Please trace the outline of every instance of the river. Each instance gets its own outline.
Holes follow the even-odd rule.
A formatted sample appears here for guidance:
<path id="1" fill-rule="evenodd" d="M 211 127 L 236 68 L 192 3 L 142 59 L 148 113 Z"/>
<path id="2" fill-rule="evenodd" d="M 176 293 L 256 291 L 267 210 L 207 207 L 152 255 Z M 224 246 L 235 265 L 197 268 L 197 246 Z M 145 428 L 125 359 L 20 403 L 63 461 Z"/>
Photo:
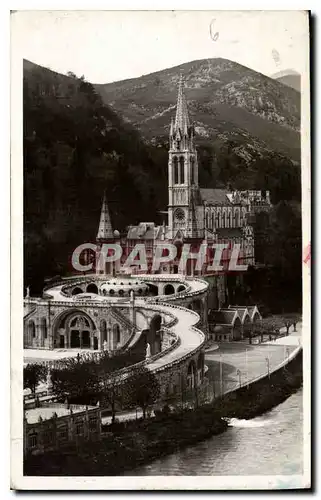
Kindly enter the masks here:
<path id="1" fill-rule="evenodd" d="M 226 432 L 183 450 L 177 453 L 166 456 L 149 464 L 138 468 L 126 475 L 144 476 L 155 475 L 210 475 L 272 475 L 303 474 L 303 415 L 302 388 L 265 415 L 249 420 L 232 419 Z"/>

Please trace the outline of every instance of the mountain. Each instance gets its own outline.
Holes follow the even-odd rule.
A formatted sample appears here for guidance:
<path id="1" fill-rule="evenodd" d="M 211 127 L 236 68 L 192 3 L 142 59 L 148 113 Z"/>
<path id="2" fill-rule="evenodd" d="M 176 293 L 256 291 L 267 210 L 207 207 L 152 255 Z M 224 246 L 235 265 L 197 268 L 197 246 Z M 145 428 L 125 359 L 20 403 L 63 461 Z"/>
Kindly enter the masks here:
<path id="1" fill-rule="evenodd" d="M 279 82 L 232 61 L 216 58 L 195 61 L 132 79 L 106 84 L 96 84 L 95 87 L 105 102 L 137 128 L 147 140 L 155 144 L 167 139 L 170 121 L 175 112 L 175 108 L 179 75 L 183 74 L 185 82 L 185 91 L 191 117 L 194 122 L 200 145 L 220 145 L 232 142 L 232 149 L 248 163 L 265 156 L 271 152 L 277 153 L 290 160 L 300 162 L 300 94 L 293 89 L 286 87 Z"/>
<path id="2" fill-rule="evenodd" d="M 168 143 L 168 127 L 175 110 L 177 83 L 180 71 L 184 72 L 191 116 L 196 126 L 199 163 L 199 181 L 201 187 L 216 188 L 229 186 L 236 189 L 270 189 L 273 204 L 281 200 L 300 201 L 299 124 L 299 93 L 275 81 L 229 61 L 219 60 L 208 60 L 190 63 L 139 78 L 106 85 L 94 85 L 71 73 L 64 75 L 24 60 L 23 86 L 24 256 L 25 283 L 31 285 L 32 293 L 40 292 L 45 276 L 71 272 L 70 261 L 72 251 L 81 243 L 95 241 L 103 193 L 106 192 L 113 228 L 125 231 L 127 225 L 145 221 L 163 222 L 159 212 L 166 209 L 168 201 L 167 179 Z"/>
<path id="3" fill-rule="evenodd" d="M 293 70 L 289 69 L 288 70 L 284 70 L 274 74 L 270 77 L 272 78 L 283 84 L 296 90 L 301 93 L 301 75 L 297 72 Z"/>

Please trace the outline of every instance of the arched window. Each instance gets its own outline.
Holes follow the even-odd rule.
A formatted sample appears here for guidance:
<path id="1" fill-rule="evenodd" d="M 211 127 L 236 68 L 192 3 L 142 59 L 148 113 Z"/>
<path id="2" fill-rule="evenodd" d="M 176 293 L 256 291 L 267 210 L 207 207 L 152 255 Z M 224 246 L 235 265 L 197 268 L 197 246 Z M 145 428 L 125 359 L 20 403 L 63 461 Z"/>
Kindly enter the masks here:
<path id="1" fill-rule="evenodd" d="M 190 160 L 190 181 L 192 185 L 195 183 L 195 170 L 194 172 L 195 162 L 194 157 L 191 157 Z"/>
<path id="2" fill-rule="evenodd" d="M 206 218 L 205 216 L 206 222 L 206 228 L 209 228 L 209 213 L 210 212 L 206 211 Z"/>
<path id="3" fill-rule="evenodd" d="M 118 324 L 114 324 L 113 329 L 114 337 L 114 341 L 116 344 L 120 343 L 120 328 Z"/>
<path id="4" fill-rule="evenodd" d="M 106 322 L 105 320 L 101 320 L 101 322 L 100 326 L 103 342 L 106 341 L 107 341 L 107 331 Z"/>
<path id="5" fill-rule="evenodd" d="M 216 215 L 214 211 L 212 214 L 212 229 L 214 229 L 216 224 Z"/>
<path id="6" fill-rule="evenodd" d="M 220 222 L 220 216 L 219 212 L 217 212 L 216 217 L 216 227 L 219 228 L 221 227 Z"/>
<path id="7" fill-rule="evenodd" d="M 174 184 L 178 184 L 179 183 L 178 170 L 178 158 L 175 156 L 173 160 L 173 168 Z"/>
<path id="8" fill-rule="evenodd" d="M 43 339 L 46 339 L 47 337 L 47 325 L 46 318 L 42 318 L 41 321 L 41 334 Z"/>
<path id="9" fill-rule="evenodd" d="M 179 161 L 180 171 L 180 176 L 179 182 L 180 184 L 184 184 L 185 180 L 184 179 L 184 162 L 185 164 L 184 158 L 185 157 L 181 156 Z"/>
<path id="10" fill-rule="evenodd" d="M 31 338 L 35 338 L 36 335 L 35 324 L 33 320 L 30 320 L 28 326 L 29 334 Z"/>
<path id="11" fill-rule="evenodd" d="M 235 214 L 235 223 L 236 227 L 239 227 L 240 225 L 240 213 L 238 209 Z"/>
<path id="12" fill-rule="evenodd" d="M 226 212 L 227 211 L 223 212 L 222 217 L 222 228 L 226 228 L 227 226 L 227 216 Z"/>
<path id="13" fill-rule="evenodd" d="M 228 222 L 229 220 L 228 224 L 230 228 L 231 228 L 233 224 L 232 221 L 232 211 L 229 211 L 228 218 Z"/>

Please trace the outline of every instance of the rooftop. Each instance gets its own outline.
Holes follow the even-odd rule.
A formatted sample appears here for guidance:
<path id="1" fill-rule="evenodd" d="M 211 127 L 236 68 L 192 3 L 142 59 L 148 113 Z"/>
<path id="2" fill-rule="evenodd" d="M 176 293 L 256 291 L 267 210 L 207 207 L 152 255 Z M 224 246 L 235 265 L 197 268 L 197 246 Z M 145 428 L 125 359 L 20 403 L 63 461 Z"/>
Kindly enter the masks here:
<path id="1" fill-rule="evenodd" d="M 216 232 L 219 238 L 225 239 L 232 238 L 242 238 L 243 236 L 243 232 L 241 227 L 237 227 L 235 228 L 218 228 L 217 227 Z"/>
<path id="2" fill-rule="evenodd" d="M 232 325 L 234 320 L 235 315 L 237 315 L 237 311 L 235 310 L 219 310 L 217 311 L 212 311 L 210 314 L 210 322 L 223 325 Z"/>
<path id="3" fill-rule="evenodd" d="M 81 413 L 87 410 L 85 409 L 91 410 L 97 407 L 93 406 L 77 405 L 72 405 L 68 408 L 67 406 L 63 405 L 52 407 L 44 407 L 36 408 L 25 411 L 25 416 L 27 420 L 28 424 L 33 424 L 38 423 L 40 416 L 42 420 L 48 420 L 54 417 L 55 413 L 57 415 L 57 419 L 68 415 L 72 412 L 74 414 Z"/>
<path id="4" fill-rule="evenodd" d="M 212 205 L 232 205 L 228 197 L 229 191 L 225 189 L 215 189 L 201 188 L 200 191 L 202 201 Z"/>

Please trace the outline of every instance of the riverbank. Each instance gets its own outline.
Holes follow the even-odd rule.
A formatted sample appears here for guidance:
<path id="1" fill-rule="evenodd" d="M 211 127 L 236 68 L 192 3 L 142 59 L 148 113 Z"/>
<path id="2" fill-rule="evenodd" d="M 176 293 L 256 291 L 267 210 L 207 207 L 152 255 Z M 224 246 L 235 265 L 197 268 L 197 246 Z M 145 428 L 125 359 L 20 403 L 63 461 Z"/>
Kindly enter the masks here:
<path id="1" fill-rule="evenodd" d="M 93 443 L 84 443 L 77 449 L 73 447 L 39 456 L 28 457 L 24 464 L 24 475 L 61 475 L 68 476 L 95 475 L 100 476 L 119 475 L 138 466 L 149 463 L 161 456 L 167 455 L 191 445 L 202 441 L 225 431 L 228 424 L 225 418 L 235 418 L 250 419 L 266 412 L 282 402 L 302 385 L 302 349 L 287 365 L 265 377 L 260 379 L 246 387 L 242 387 L 217 399 L 212 403 L 193 410 L 187 410 L 169 414 L 162 414 L 152 419 L 123 422 L 112 425 L 105 426 L 101 441 Z"/>
<path id="2" fill-rule="evenodd" d="M 24 463 L 24 475 L 45 475 L 81 476 L 92 475 L 99 476 L 118 475 L 139 465 L 145 464 L 155 459 L 223 432 L 227 427 L 227 422 L 220 418 L 214 408 L 207 407 L 166 415 L 162 414 L 152 419 L 122 422 L 107 426 L 100 442 L 84 442 L 79 449 L 71 448 L 48 453 L 42 455 L 28 457 Z"/>

